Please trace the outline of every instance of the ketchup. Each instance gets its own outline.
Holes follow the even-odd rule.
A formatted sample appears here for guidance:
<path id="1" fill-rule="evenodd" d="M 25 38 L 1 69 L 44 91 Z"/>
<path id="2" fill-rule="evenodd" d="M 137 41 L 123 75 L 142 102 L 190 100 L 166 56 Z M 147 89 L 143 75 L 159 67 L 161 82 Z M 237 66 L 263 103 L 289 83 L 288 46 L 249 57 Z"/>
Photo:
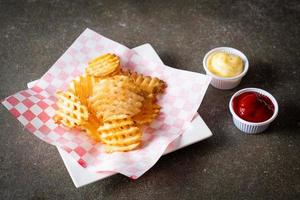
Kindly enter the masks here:
<path id="1" fill-rule="evenodd" d="M 271 118 L 274 112 L 274 105 L 270 99 L 266 96 L 255 92 L 246 92 L 236 96 L 233 100 L 233 108 L 236 114 L 241 118 L 247 121 L 252 122 L 263 122 Z"/>

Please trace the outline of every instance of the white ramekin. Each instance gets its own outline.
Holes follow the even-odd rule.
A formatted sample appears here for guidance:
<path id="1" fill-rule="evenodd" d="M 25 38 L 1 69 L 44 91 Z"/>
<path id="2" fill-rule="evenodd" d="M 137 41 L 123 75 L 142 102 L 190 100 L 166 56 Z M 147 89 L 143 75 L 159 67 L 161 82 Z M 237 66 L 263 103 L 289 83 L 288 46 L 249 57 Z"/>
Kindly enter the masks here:
<path id="1" fill-rule="evenodd" d="M 233 121 L 236 127 L 242 131 L 248 134 L 255 134 L 260 133 L 267 129 L 271 122 L 277 117 L 279 108 L 278 109 L 278 104 L 276 100 L 271 94 L 264 90 L 257 88 L 247 88 L 240 90 L 233 95 L 230 100 L 229 104 L 229 108 L 231 113 L 233 117 Z M 235 97 L 246 92 L 256 92 L 263 95 L 267 96 L 272 102 L 274 105 L 274 112 L 271 118 L 266 121 L 257 123 L 245 121 L 236 114 L 233 108 L 232 102 Z"/>
<path id="2" fill-rule="evenodd" d="M 246 74 L 248 70 L 249 66 L 249 63 L 247 57 L 240 51 L 236 49 L 229 47 L 219 47 L 211 50 L 206 54 L 203 60 L 203 65 L 207 75 L 210 75 L 212 78 L 211 82 L 210 82 L 212 86 L 219 89 L 226 90 L 231 89 L 235 87 L 240 83 L 242 79 Z M 224 52 L 238 56 L 243 60 L 244 68 L 243 72 L 240 74 L 234 77 L 224 78 L 226 77 L 220 77 L 214 74 L 208 70 L 207 64 L 207 60 L 210 54 L 214 53 L 217 52 Z"/>

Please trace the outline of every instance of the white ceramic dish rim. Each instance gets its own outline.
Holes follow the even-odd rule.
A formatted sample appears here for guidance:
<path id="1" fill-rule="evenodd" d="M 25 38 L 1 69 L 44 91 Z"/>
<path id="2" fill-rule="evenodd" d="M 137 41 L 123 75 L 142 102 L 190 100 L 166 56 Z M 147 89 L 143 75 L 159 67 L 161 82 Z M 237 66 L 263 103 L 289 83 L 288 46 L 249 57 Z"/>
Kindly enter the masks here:
<path id="1" fill-rule="evenodd" d="M 208 74 L 214 78 L 220 80 L 235 80 L 241 78 L 246 75 L 247 72 L 249 68 L 249 62 L 245 54 L 242 52 L 234 48 L 230 47 L 219 47 L 212 49 L 207 53 L 206 54 L 203 60 L 203 65 L 206 72 Z M 242 58 L 244 62 L 244 69 L 242 73 L 236 76 L 232 77 L 220 77 L 214 74 L 208 70 L 207 65 L 207 60 L 210 54 L 211 54 L 218 51 L 223 51 L 227 49 L 228 50 L 235 51 L 242 55 L 243 56 Z"/>
<path id="2" fill-rule="evenodd" d="M 236 92 L 231 98 L 229 104 L 229 108 L 232 115 L 237 119 L 243 123 L 249 125 L 262 126 L 271 123 L 277 117 L 279 109 L 278 103 L 277 102 L 273 95 L 272 95 L 268 92 L 262 89 L 258 88 L 245 88 Z M 246 92 L 257 92 L 266 96 L 271 100 L 274 106 L 274 112 L 271 118 L 263 122 L 255 123 L 256 122 L 251 122 L 244 120 L 237 115 L 233 109 L 232 104 L 234 97 Z"/>

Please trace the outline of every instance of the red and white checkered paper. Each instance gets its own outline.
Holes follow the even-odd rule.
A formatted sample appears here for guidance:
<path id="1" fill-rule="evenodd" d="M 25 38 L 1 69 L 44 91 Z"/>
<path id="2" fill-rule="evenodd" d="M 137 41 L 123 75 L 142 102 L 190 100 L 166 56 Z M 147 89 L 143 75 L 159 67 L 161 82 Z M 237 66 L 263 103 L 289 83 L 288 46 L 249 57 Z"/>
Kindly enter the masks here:
<path id="1" fill-rule="evenodd" d="M 83 167 L 96 172 L 105 171 L 112 171 L 120 173 L 133 178 L 137 178 L 151 168 L 163 154 L 168 145 L 183 132 L 185 125 L 191 121 L 199 106 L 203 98 L 211 78 L 204 75 L 196 73 L 174 69 L 142 58 L 133 51 L 118 43 L 104 37 L 89 29 L 86 29 L 48 71 L 32 88 L 25 90 L 19 92 L 6 98 L 2 103 L 10 112 L 16 118 L 32 133 L 39 138 L 48 143 L 59 146 L 66 151 Z M 108 52 L 112 52 L 118 55 L 121 59 L 122 67 L 132 69 L 138 72 L 146 75 L 155 76 L 167 82 L 168 86 L 165 93 L 159 100 L 162 110 L 158 118 L 148 127 L 144 130 L 142 147 L 137 150 L 125 153 L 119 152 L 107 154 L 103 151 L 103 145 L 94 142 L 83 133 L 78 131 L 72 130 L 56 125 L 52 119 L 55 113 L 55 93 L 57 89 L 65 90 L 68 83 L 75 77 L 83 73 L 88 61 L 100 55 Z"/>

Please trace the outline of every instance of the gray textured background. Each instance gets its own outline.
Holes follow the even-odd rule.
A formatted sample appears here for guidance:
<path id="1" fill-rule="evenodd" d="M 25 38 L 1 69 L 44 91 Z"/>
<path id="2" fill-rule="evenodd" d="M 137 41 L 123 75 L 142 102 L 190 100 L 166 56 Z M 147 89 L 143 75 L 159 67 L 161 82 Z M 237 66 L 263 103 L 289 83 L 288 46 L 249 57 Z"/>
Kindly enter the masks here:
<path id="1" fill-rule="evenodd" d="M 25 88 L 27 82 L 37 79 L 53 64 L 83 30 L 88 27 L 131 48 L 147 42 L 152 44 L 166 64 L 176 68 L 204 73 L 202 66 L 202 58 L 208 50 L 217 46 L 231 46 L 241 50 L 248 56 L 250 63 L 250 70 L 238 88 L 228 91 L 221 91 L 210 87 L 199 111 L 214 134 L 212 138 L 163 157 L 154 167 L 138 180 L 133 181 L 121 175 L 117 175 L 79 189 L 75 188 L 55 147 L 46 144 L 27 132 L 1 105 L 0 108 L 0 199 L 164 199 L 296 199 L 300 194 L 300 164 L 299 155 L 300 97 L 299 93 L 300 83 L 300 26 L 300 1 L 207 1 L 149 1 L 145 2 L 139 1 L 50 1 L 32 1 L 0 1 L 0 99 Z M 234 126 L 227 105 L 232 94 L 239 89 L 250 86 L 263 88 L 272 93 L 277 99 L 280 106 L 279 117 L 264 134 L 253 136 L 242 135 Z"/>

